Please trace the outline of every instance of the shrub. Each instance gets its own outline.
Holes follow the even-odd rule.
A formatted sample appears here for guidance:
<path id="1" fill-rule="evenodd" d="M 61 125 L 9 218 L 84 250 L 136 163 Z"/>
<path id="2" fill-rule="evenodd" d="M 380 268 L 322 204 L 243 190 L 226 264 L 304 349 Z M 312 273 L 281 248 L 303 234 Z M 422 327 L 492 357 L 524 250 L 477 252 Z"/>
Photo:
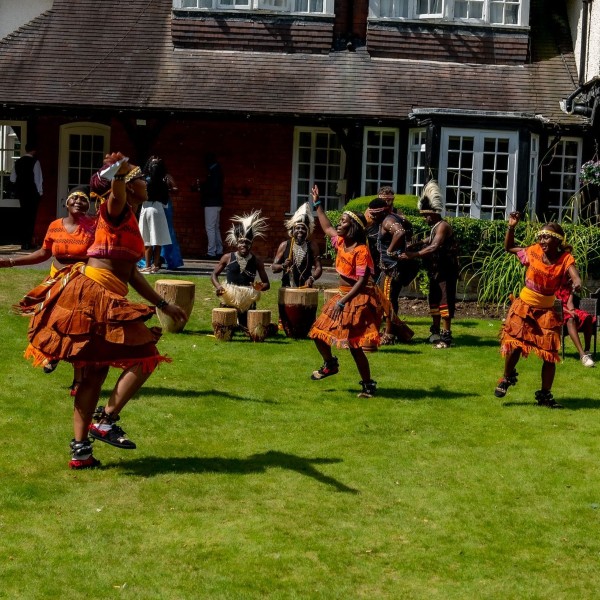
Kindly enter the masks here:
<path id="1" fill-rule="evenodd" d="M 451 217 L 446 218 L 453 228 L 460 248 L 460 262 L 462 276 L 468 281 L 477 281 L 478 303 L 505 306 L 511 293 L 518 293 L 523 282 L 524 269 L 514 256 L 504 251 L 504 240 L 506 232 L 506 222 L 481 220 L 464 217 Z M 573 253 L 583 281 L 589 278 L 600 278 L 600 228 L 590 223 L 563 223 L 567 241 L 573 248 Z M 515 241 L 524 247 L 533 243 L 540 224 L 525 220 L 518 224 L 515 233 Z M 413 226 L 415 240 L 422 239 L 429 234 L 429 229 L 423 217 L 406 214 Z M 345 207 L 350 210 L 361 210 L 368 205 L 367 199 L 356 198 Z M 328 211 L 328 215 L 334 227 L 338 222 L 342 211 Z M 423 291 L 427 289 L 427 282 L 421 274 L 418 287 Z M 326 253 L 330 258 L 335 257 L 328 239 Z"/>

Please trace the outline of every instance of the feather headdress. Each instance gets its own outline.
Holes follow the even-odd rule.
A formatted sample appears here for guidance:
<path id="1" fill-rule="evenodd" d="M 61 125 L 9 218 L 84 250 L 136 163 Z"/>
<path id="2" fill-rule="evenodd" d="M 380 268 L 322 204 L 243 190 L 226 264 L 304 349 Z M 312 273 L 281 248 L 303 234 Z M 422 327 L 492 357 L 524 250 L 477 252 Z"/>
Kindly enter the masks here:
<path id="1" fill-rule="evenodd" d="M 434 180 L 430 180 L 423 188 L 422 193 L 417 205 L 418 210 L 422 213 L 442 213 L 443 209 L 443 202 L 441 192 L 438 183 Z"/>
<path id="2" fill-rule="evenodd" d="M 253 243 L 255 238 L 261 237 L 265 237 L 264 233 L 267 228 L 267 218 L 261 216 L 261 211 L 257 210 L 250 214 L 246 214 L 241 216 L 234 216 L 231 220 L 233 224 L 227 233 L 226 242 L 233 247 L 237 246 L 240 240 L 246 239 Z"/>
<path id="3" fill-rule="evenodd" d="M 315 225 L 312 209 L 309 202 L 306 202 L 298 208 L 292 217 L 283 223 L 291 238 L 293 232 L 293 228 L 298 224 L 302 224 L 307 228 L 308 236 L 306 237 L 310 237 L 314 231 Z"/>

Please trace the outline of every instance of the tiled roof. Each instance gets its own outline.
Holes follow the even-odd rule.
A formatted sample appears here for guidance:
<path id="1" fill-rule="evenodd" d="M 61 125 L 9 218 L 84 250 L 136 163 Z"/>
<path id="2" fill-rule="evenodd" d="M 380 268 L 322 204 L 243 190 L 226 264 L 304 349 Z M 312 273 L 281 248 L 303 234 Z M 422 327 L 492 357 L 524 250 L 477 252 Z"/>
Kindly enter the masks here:
<path id="1" fill-rule="evenodd" d="M 480 110 L 535 114 L 551 121 L 576 124 L 579 118 L 566 115 L 559 110 L 559 100 L 569 95 L 576 86 L 575 62 L 566 31 L 540 0 L 533 0 L 531 64 L 513 65 L 464 64 L 418 60 L 370 58 L 367 49 L 319 54 L 174 49 L 171 33 L 171 0 L 132 0 L 126 4 L 110 0 L 56 0 L 52 9 L 0 42 L 0 104 L 66 108 L 88 106 L 127 109 L 260 114 L 268 116 L 333 116 L 390 119 L 405 119 L 414 108 L 434 108 Z"/>

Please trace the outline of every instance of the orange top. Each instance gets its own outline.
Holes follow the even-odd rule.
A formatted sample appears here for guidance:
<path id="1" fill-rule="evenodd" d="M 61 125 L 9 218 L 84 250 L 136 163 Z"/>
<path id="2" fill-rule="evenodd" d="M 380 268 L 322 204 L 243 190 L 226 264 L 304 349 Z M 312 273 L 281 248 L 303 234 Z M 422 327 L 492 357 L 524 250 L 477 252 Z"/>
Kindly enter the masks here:
<path id="1" fill-rule="evenodd" d="M 97 227 L 94 242 L 89 248 L 87 253 L 88 257 L 119 259 L 136 262 L 144 255 L 144 242 L 140 233 L 138 223 L 131 208 L 127 206 L 117 223 L 107 215 L 107 206 L 104 202 L 100 207 Z"/>
<path id="2" fill-rule="evenodd" d="M 86 217 L 73 233 L 69 233 L 64 226 L 62 218 L 54 221 L 49 225 L 47 232 L 42 245 L 43 249 L 52 251 L 52 256 L 61 262 L 68 262 L 85 260 L 87 255 L 87 251 L 94 239 L 94 231 L 96 226 L 96 222 L 93 218 Z"/>
<path id="3" fill-rule="evenodd" d="M 364 243 L 356 246 L 350 251 L 344 250 L 344 239 L 338 235 L 331 238 L 332 245 L 336 250 L 337 254 L 336 259 L 336 271 L 342 276 L 356 281 L 365 274 L 368 266 L 371 274 L 374 272 L 374 263 L 368 248 Z"/>
<path id="4" fill-rule="evenodd" d="M 573 257 L 569 252 L 563 252 L 553 264 L 546 264 L 543 260 L 544 252 L 539 244 L 535 244 L 521 250 L 517 255 L 522 264 L 528 267 L 525 276 L 525 286 L 530 289 L 546 296 L 554 295 L 557 290 L 564 284 L 567 277 L 567 272 L 570 267 L 576 263 Z"/>

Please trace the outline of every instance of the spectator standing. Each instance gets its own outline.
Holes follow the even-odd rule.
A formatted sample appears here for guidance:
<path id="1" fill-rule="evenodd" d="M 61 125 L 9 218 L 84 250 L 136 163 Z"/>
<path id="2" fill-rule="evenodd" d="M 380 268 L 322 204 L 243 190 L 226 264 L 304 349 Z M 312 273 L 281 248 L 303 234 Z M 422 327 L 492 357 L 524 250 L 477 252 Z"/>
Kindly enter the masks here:
<path id="1" fill-rule="evenodd" d="M 206 258 L 213 260 L 220 258 L 223 253 L 223 248 L 220 230 L 220 215 L 223 204 L 223 183 L 224 179 L 222 169 L 216 158 L 214 153 L 210 152 L 205 155 L 205 163 L 208 173 L 206 180 L 200 187 L 202 202 L 204 206 L 205 226 L 208 242 L 208 246 Z"/>
<path id="2" fill-rule="evenodd" d="M 35 146 L 27 143 L 25 147 L 26 153 L 15 162 L 9 179 L 15 186 L 16 194 L 20 204 L 18 231 L 22 250 L 30 250 L 33 242 L 33 234 L 40 201 L 43 194 L 43 177 Z"/>

